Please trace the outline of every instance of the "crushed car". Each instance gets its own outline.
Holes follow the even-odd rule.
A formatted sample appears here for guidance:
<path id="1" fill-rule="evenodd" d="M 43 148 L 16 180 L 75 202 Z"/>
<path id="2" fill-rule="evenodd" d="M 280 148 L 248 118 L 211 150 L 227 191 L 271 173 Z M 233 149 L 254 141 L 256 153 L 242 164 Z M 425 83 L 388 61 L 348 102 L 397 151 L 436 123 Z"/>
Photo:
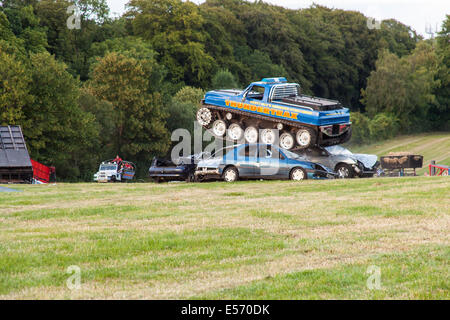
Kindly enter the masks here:
<path id="1" fill-rule="evenodd" d="M 306 160 L 317 163 L 332 169 L 336 173 L 338 178 L 344 178 L 342 179 L 359 177 L 364 178 L 372 177 L 377 174 L 380 167 L 380 163 L 376 155 L 364 154 L 354 154 L 347 149 L 341 146 L 332 146 L 323 148 L 323 147 L 316 146 L 301 150 L 295 152 L 306 159 Z"/>
<path id="2" fill-rule="evenodd" d="M 275 179 L 280 180 L 284 179 L 298 181 L 309 179 L 320 179 L 335 178 L 335 173 L 331 170 L 320 164 L 313 163 L 304 159 L 297 154 L 287 150 L 272 145 L 262 144 L 243 144 L 222 149 L 215 153 L 208 159 L 200 161 L 195 172 L 196 177 L 200 181 L 211 179 L 221 179 L 227 182 L 234 182 L 240 179 Z"/>
<path id="3" fill-rule="evenodd" d="M 157 182 L 171 182 L 178 181 L 195 182 L 195 171 L 197 167 L 197 164 L 201 159 L 208 158 L 212 155 L 207 152 L 203 152 L 189 156 L 183 157 L 179 157 L 172 160 L 155 158 L 153 160 L 150 168 L 149 169 L 149 177 Z"/>
<path id="4" fill-rule="evenodd" d="M 180 161 L 170 161 L 172 160 L 154 158 L 151 166 L 149 169 L 149 177 L 158 183 L 165 182 L 179 181 L 194 182 L 196 165 L 194 160 L 191 158 L 180 159 Z"/>

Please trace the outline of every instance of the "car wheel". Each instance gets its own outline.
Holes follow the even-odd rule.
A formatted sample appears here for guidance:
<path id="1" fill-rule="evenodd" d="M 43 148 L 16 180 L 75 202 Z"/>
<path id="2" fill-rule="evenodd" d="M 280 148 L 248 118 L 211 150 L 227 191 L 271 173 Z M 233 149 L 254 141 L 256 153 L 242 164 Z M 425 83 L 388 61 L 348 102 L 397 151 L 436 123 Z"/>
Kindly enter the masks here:
<path id="1" fill-rule="evenodd" d="M 227 167 L 223 173 L 223 178 L 225 182 L 235 182 L 239 179 L 239 175 L 237 169 L 233 167 Z"/>
<path id="2" fill-rule="evenodd" d="M 316 137 L 312 130 L 306 129 L 299 129 L 296 135 L 296 139 L 299 146 L 303 149 L 305 149 L 315 144 Z"/>
<path id="3" fill-rule="evenodd" d="M 336 168 L 336 173 L 338 174 L 338 178 L 343 179 L 350 179 L 354 177 L 354 172 L 352 168 L 347 164 L 339 164 Z"/>
<path id="4" fill-rule="evenodd" d="M 291 180 L 296 181 L 302 181 L 307 179 L 307 175 L 306 171 L 302 168 L 295 168 L 291 171 L 290 178 Z"/>

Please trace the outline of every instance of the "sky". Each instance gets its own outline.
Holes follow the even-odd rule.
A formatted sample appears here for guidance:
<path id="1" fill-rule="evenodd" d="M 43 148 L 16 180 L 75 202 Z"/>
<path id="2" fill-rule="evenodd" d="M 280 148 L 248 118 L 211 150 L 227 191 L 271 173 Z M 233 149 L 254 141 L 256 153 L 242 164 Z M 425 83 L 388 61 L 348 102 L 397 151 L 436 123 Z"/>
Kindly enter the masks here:
<path id="1" fill-rule="evenodd" d="M 263 0 L 266 2 L 292 9 L 306 8 L 310 6 L 314 3 L 326 6 L 332 8 L 360 11 L 367 16 L 379 20 L 393 18 L 413 28 L 419 34 L 427 38 L 431 36 L 426 33 L 431 31 L 436 32 L 436 29 L 440 30 L 443 21 L 445 20 L 446 14 L 450 14 L 450 0 L 353 0 L 316 0 L 312 1 L 306 0 Z M 124 12 L 126 4 L 129 0 L 107 0 L 112 12 L 119 15 Z M 193 0 L 193 2 L 198 3 L 204 2 L 201 0 Z"/>

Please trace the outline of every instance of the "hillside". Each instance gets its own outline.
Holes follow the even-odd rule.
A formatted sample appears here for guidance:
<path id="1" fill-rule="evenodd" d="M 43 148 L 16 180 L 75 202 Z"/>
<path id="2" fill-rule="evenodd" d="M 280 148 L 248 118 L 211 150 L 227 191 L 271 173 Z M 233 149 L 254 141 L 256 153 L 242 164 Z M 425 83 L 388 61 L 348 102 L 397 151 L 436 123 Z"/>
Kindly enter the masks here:
<path id="1" fill-rule="evenodd" d="M 366 146 L 362 146 L 348 147 L 355 153 L 364 153 L 375 154 L 379 156 L 384 156 L 391 152 L 398 152 L 403 151 L 423 155 L 424 157 L 424 168 L 423 168 L 417 172 L 422 175 L 427 171 L 427 167 L 433 159 L 440 164 L 450 165 L 450 133 L 429 133 L 427 134 L 423 134 L 403 136 L 382 142 Z"/>

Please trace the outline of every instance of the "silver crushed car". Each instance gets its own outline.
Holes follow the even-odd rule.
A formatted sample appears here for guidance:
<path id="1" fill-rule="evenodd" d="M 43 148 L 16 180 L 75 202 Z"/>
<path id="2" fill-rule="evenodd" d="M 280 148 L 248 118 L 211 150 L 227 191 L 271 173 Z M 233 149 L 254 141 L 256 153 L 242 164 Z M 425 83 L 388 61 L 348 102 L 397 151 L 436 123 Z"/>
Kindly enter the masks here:
<path id="1" fill-rule="evenodd" d="M 347 149 L 341 146 L 333 146 L 325 148 L 317 147 L 313 147 L 303 150 L 296 151 L 297 153 L 309 161 L 320 164 L 334 170 L 338 177 L 339 178 L 369 177 L 373 177 L 378 171 L 380 164 L 376 155 L 362 154 L 354 154 Z"/>

